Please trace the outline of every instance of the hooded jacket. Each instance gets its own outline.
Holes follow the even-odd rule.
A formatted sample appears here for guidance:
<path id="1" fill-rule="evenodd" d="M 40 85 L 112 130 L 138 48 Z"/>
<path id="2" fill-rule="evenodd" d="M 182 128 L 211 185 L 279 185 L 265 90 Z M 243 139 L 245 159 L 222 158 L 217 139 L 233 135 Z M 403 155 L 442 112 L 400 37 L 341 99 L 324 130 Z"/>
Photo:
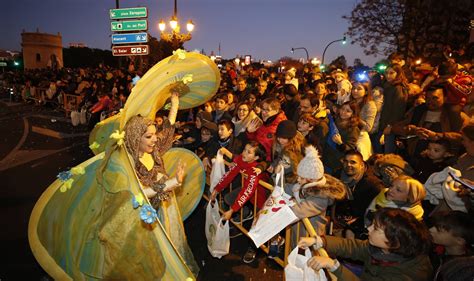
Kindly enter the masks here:
<path id="1" fill-rule="evenodd" d="M 325 173 L 326 183 L 320 186 L 318 186 L 316 182 L 311 182 L 301 187 L 298 183 L 293 188 L 293 194 L 297 202 L 298 203 L 291 207 L 292 210 L 299 219 L 314 217 L 316 216 L 315 221 L 315 229 L 319 236 L 320 235 L 325 234 L 325 227 L 328 222 L 326 218 L 326 211 L 328 206 L 334 203 L 334 200 L 339 200 L 345 198 L 346 194 L 346 190 L 344 184 L 339 180 Z"/>
<path id="2" fill-rule="evenodd" d="M 234 212 L 236 212 L 242 208 L 247 201 L 251 200 L 251 203 L 255 205 L 256 203 L 258 208 L 262 208 L 264 204 L 266 199 L 265 188 L 259 185 L 259 181 L 265 173 L 261 173 L 258 175 L 254 172 L 252 168 L 256 167 L 258 163 L 257 161 L 249 162 L 244 162 L 241 155 L 237 155 L 239 156 L 234 157 L 233 163 L 237 164 L 232 166 L 231 167 L 228 172 L 224 174 L 224 175 L 215 187 L 216 192 L 220 192 L 231 183 L 236 176 L 241 172 L 244 172 L 243 179 L 243 184 L 242 188 L 234 202 L 231 207 Z M 257 203 L 255 201 L 253 196 L 256 191 L 257 193 Z"/>
<path id="3" fill-rule="evenodd" d="M 266 161 L 271 161 L 272 149 L 272 145 L 278 124 L 282 121 L 287 119 L 286 114 L 282 111 L 277 114 L 268 118 L 254 133 L 247 132 L 247 136 L 248 140 L 253 141 L 253 140 L 257 141 L 263 145 L 265 149 L 267 157 Z"/>

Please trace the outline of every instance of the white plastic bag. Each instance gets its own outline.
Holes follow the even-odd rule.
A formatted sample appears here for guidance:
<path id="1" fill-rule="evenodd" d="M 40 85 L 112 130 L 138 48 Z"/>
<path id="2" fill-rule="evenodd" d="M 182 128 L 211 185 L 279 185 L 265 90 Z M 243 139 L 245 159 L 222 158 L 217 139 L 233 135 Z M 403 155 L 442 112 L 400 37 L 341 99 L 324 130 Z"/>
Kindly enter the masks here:
<path id="1" fill-rule="evenodd" d="M 221 153 L 217 153 L 215 160 L 212 166 L 212 169 L 210 175 L 210 190 L 211 194 L 213 192 L 215 187 L 224 175 L 225 173 L 225 166 L 223 156 Z"/>
<path id="2" fill-rule="evenodd" d="M 295 247 L 291 252 L 288 257 L 288 263 L 285 267 L 284 272 L 285 270 L 285 281 L 326 281 L 327 279 L 325 274 L 323 270 L 319 270 L 317 273 L 311 268 L 307 266 L 307 262 L 311 257 L 311 251 L 308 249 L 305 250 L 305 256 L 298 254 L 299 247 Z"/>
<path id="3" fill-rule="evenodd" d="M 106 119 L 107 117 L 107 113 L 105 110 L 101 112 L 100 117 L 100 121 L 102 121 Z"/>
<path id="4" fill-rule="evenodd" d="M 369 135 L 366 131 L 361 131 L 356 144 L 357 148 L 357 149 L 361 154 L 363 156 L 363 160 L 366 161 L 372 156 L 373 152 L 371 141 Z"/>
<path id="5" fill-rule="evenodd" d="M 285 193 L 283 188 L 284 184 L 284 169 L 282 168 L 280 173 L 277 174 L 274 189 L 270 197 L 266 201 L 264 207 L 258 212 L 258 217 L 254 222 L 248 234 L 258 248 L 259 247 L 277 234 L 288 225 L 298 220 L 298 219 L 290 207 L 295 204 L 289 200 L 291 196 Z"/>
<path id="6" fill-rule="evenodd" d="M 76 110 L 75 110 L 71 112 L 71 122 L 73 126 L 78 126 L 80 122 L 80 115 L 78 111 Z"/>
<path id="7" fill-rule="evenodd" d="M 87 109 L 83 107 L 80 112 L 80 124 L 84 125 L 87 124 Z"/>
<path id="8" fill-rule="evenodd" d="M 213 207 L 211 203 L 208 203 L 206 210 L 205 232 L 208 243 L 207 242 L 209 252 L 212 256 L 220 259 L 223 256 L 229 253 L 230 246 L 229 227 L 229 222 L 222 223 L 219 211 L 219 207 L 216 202 Z"/>

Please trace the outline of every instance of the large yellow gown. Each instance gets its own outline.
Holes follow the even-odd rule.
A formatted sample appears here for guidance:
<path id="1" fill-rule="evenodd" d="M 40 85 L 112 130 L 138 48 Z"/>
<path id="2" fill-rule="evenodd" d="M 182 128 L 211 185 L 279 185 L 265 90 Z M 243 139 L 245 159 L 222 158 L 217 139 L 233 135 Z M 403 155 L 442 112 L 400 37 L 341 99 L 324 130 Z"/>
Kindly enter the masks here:
<path id="1" fill-rule="evenodd" d="M 91 144 L 97 155 L 75 167 L 69 173 L 52 183 L 41 196 L 34 208 L 30 218 L 28 234 L 31 249 L 35 257 L 46 272 L 56 280 L 91 280 L 104 279 L 127 280 L 194 280 L 196 271 L 194 262 L 184 235 L 176 235 L 182 231 L 182 216 L 188 216 L 194 207 L 189 202 L 199 200 L 202 194 L 198 188 L 187 190 L 187 186 L 202 184 L 204 176 L 201 163 L 196 157 L 182 149 L 173 149 L 163 156 L 168 175 L 172 175 L 176 160 L 180 158 L 188 162 L 187 174 L 182 189 L 177 191 L 178 203 L 174 196 L 158 210 L 158 216 L 152 224 L 145 223 L 140 214 L 149 203 L 143 191 L 123 142 L 123 129 L 128 119 L 137 114 L 150 118 L 167 102 L 172 84 L 183 79 L 188 79 L 190 97 L 202 97 L 193 104 L 203 103 L 216 92 L 220 82 L 219 71 L 213 62 L 206 57 L 198 54 L 177 51 L 174 55 L 163 60 L 147 72 L 134 88 L 121 114 L 97 126 L 103 129 L 95 131 L 96 140 Z M 180 98 L 180 102 L 186 99 L 187 95 Z M 143 204 L 137 206 L 137 201 Z"/>

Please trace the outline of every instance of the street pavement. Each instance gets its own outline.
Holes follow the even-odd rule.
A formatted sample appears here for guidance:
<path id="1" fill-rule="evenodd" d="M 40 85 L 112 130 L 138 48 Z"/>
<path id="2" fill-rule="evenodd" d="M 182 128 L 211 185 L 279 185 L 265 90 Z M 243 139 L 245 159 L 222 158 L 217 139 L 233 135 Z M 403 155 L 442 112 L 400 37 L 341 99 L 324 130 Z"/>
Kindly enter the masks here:
<path id="1" fill-rule="evenodd" d="M 29 217 L 34 205 L 41 194 L 55 179 L 58 173 L 75 166 L 93 156 L 88 147 L 88 132 L 86 126 L 73 127 L 63 112 L 51 108 L 36 106 L 32 104 L 16 103 L 0 97 L 0 230 L 0 250 L 2 254 L 0 260 L 0 280 L 51 280 L 34 259 L 28 244 L 27 232 Z M 257 260 L 251 264 L 245 264 L 241 260 L 250 240 L 244 235 L 231 239 L 231 253 L 221 259 L 214 258 L 209 254 L 204 233 L 205 206 L 206 200 L 202 199 L 194 213 L 184 222 L 189 243 L 201 270 L 197 280 L 209 281 L 216 280 L 236 281 L 245 280 L 283 280 L 283 269 L 272 260 L 266 258 L 263 252 L 259 251 Z"/>

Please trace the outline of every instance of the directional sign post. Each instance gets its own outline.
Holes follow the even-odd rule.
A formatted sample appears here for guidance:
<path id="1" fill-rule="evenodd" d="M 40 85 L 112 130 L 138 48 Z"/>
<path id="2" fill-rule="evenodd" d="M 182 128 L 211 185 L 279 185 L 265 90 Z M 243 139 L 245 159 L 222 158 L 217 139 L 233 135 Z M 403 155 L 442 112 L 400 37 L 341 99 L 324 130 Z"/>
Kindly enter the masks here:
<path id="1" fill-rule="evenodd" d="M 139 20 L 119 21 L 115 21 L 111 22 L 111 31 L 134 31 L 147 30 L 147 21 L 146 19 L 144 20 Z"/>
<path id="2" fill-rule="evenodd" d="M 141 33 L 134 33 L 114 34 L 112 36 L 112 44 L 120 44 L 139 43 L 144 43 L 148 42 L 148 35 L 145 31 Z"/>
<path id="3" fill-rule="evenodd" d="M 139 55 L 148 55 L 149 53 L 149 49 L 147 45 L 132 45 L 128 46 L 114 46 L 112 49 L 113 56 L 120 56 Z"/>
<path id="4" fill-rule="evenodd" d="M 138 7 L 134 8 L 114 9 L 110 9 L 109 13 L 110 15 L 110 19 L 118 19 L 139 18 L 146 18 L 147 16 L 147 8 L 145 7 Z"/>

